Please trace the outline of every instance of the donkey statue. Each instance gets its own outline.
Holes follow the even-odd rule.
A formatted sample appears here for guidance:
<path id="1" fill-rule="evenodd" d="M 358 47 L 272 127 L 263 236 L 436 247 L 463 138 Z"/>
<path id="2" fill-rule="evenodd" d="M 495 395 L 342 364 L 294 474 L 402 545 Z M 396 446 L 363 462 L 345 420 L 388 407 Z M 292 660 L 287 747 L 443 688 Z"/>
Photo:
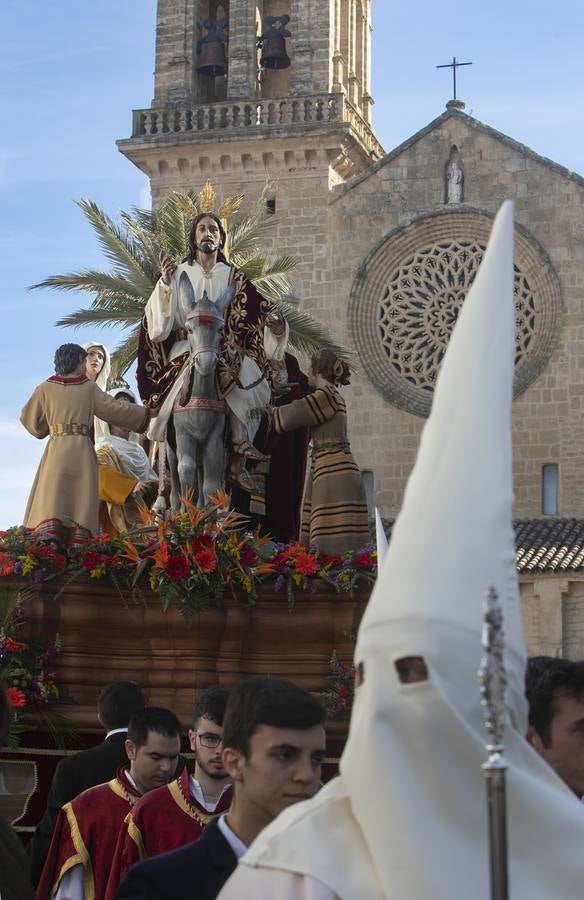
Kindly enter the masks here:
<path id="1" fill-rule="evenodd" d="M 172 422 L 176 438 L 176 451 L 167 437 L 166 450 L 171 476 L 171 509 L 178 510 L 181 496 L 185 496 L 189 488 L 196 488 L 198 506 L 204 506 L 210 497 L 224 486 L 226 463 L 224 436 L 226 416 L 225 401 L 219 398 L 216 377 L 224 329 L 224 315 L 235 294 L 235 287 L 231 285 L 212 303 L 205 292 L 198 302 L 187 274 L 182 272 L 179 283 L 179 291 L 183 308 L 189 309 L 185 326 L 189 345 L 189 363 L 180 392 L 174 403 Z"/>

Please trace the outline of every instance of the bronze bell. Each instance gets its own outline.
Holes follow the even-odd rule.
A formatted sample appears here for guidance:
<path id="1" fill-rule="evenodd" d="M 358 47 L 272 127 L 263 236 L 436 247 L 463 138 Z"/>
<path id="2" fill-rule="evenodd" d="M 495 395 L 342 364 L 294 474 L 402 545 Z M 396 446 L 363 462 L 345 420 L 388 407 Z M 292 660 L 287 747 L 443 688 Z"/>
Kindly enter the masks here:
<path id="1" fill-rule="evenodd" d="M 227 72 L 227 60 L 225 50 L 225 44 L 221 42 L 215 41 L 211 43 L 205 43 L 201 42 L 196 69 L 201 74 L 215 77 L 220 76 L 224 76 Z"/>
<path id="2" fill-rule="evenodd" d="M 225 45 L 228 39 L 227 35 L 228 21 L 223 18 L 215 21 L 204 21 L 203 26 L 207 34 L 197 42 L 197 52 L 198 60 L 195 68 L 200 74 L 214 77 L 225 76 L 227 72 L 227 59 L 225 49 Z"/>
<path id="3" fill-rule="evenodd" d="M 286 15 L 277 17 L 267 15 L 262 21 L 262 33 L 259 39 L 261 49 L 260 66 L 265 69 L 275 70 L 287 68 L 292 64 L 287 54 L 285 38 L 291 36 L 291 32 L 285 27 L 291 18 Z"/>

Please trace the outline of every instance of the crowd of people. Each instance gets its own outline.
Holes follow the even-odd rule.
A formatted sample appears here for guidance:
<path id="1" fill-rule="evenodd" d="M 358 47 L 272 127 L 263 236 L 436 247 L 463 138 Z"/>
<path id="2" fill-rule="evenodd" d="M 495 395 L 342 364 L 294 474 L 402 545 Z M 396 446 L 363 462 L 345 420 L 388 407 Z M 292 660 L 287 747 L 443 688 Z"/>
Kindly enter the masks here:
<path id="1" fill-rule="evenodd" d="M 320 788 L 321 767 L 325 757 L 325 712 L 319 701 L 301 688 L 282 679 L 251 678 L 232 691 L 217 686 L 204 690 L 196 704 L 187 740 L 194 757 L 192 767 L 180 753 L 180 723 L 170 710 L 148 706 L 142 689 L 133 682 L 113 682 L 102 689 L 97 705 L 99 722 L 106 730 L 105 740 L 98 745 L 63 758 L 55 771 L 44 815 L 25 852 L 6 825 L 1 825 L 0 896 L 5 900 L 25 900 L 35 894 L 40 899 L 170 900 L 215 898 L 256 836 L 286 808 L 314 796 Z M 584 795 L 584 663 L 549 656 L 529 659 L 525 678 L 530 720 L 525 740 L 545 759 L 580 801 Z M 420 681 L 420 671 L 413 678 L 403 667 L 401 676 L 410 683 Z"/>

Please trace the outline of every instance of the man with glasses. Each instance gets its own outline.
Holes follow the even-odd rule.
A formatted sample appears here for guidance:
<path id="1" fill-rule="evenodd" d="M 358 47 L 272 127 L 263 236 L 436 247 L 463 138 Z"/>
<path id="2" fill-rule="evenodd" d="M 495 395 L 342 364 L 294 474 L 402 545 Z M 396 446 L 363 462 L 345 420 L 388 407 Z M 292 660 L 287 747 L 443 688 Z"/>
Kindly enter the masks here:
<path id="1" fill-rule="evenodd" d="M 133 864 L 140 860 L 173 850 L 197 839 L 206 825 L 217 815 L 227 811 L 231 802 L 232 792 L 230 778 L 223 764 L 223 722 L 229 691 L 218 686 L 205 689 L 194 708 L 194 727 L 189 732 L 190 745 L 195 754 L 195 767 L 192 775 L 185 769 L 176 780 L 146 796 L 133 807 L 121 828 L 113 858 L 106 899 L 113 897 L 119 883 Z"/>

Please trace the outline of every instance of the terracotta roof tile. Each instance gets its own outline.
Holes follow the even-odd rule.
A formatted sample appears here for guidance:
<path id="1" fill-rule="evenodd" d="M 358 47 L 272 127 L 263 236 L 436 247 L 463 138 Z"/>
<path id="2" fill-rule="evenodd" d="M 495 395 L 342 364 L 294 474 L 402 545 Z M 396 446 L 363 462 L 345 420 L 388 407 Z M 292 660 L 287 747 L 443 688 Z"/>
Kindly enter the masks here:
<path id="1" fill-rule="evenodd" d="M 519 519 L 514 521 L 517 570 L 519 574 L 545 574 L 584 571 L 584 519 L 538 518 L 540 519 Z M 389 539 L 394 522 L 393 520 L 382 520 Z"/>

